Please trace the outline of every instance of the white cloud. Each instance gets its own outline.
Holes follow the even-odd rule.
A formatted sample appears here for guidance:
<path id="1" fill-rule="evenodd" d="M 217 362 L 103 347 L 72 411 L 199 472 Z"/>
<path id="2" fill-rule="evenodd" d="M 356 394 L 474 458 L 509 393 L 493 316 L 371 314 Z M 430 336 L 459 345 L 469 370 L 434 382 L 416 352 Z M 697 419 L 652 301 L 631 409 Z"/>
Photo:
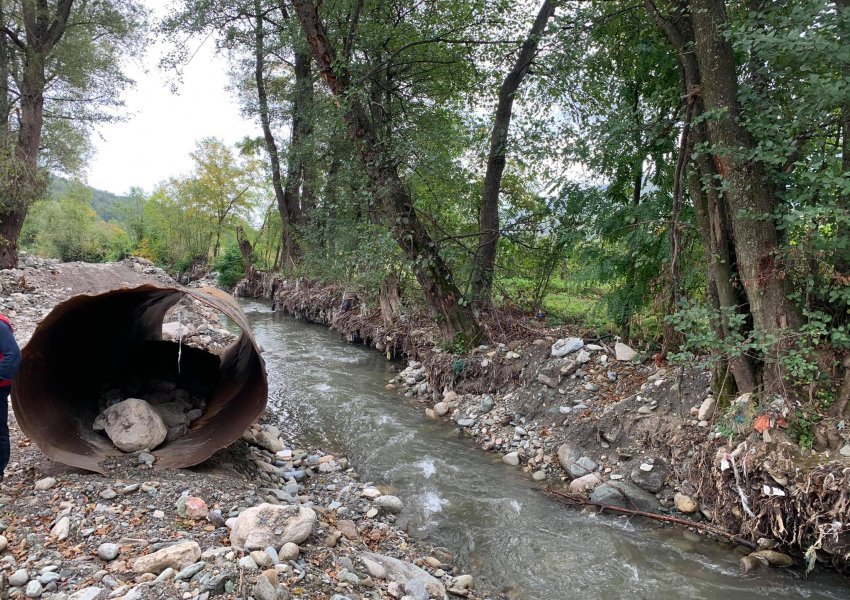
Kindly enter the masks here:
<path id="1" fill-rule="evenodd" d="M 101 126 L 94 140 L 95 154 L 88 170 L 88 182 L 92 187 L 123 194 L 132 186 L 139 186 L 149 191 L 159 182 L 171 176 L 189 171 L 191 167 L 190 153 L 199 139 L 211 136 L 219 137 L 229 144 L 248 136 L 261 135 L 259 124 L 241 116 L 237 100 L 226 89 L 228 82 L 228 67 L 224 57 L 216 55 L 214 41 L 210 38 L 201 45 L 202 39 L 190 41 L 190 47 L 199 49 L 183 71 L 183 78 L 175 95 L 170 89 L 174 74 L 161 72 L 157 64 L 166 46 L 156 45 L 149 48 L 140 64 L 129 64 L 127 69 L 137 85 L 126 92 L 126 114 L 130 116 L 126 121 Z M 159 14 L 163 3 L 149 0 L 148 4 Z"/>

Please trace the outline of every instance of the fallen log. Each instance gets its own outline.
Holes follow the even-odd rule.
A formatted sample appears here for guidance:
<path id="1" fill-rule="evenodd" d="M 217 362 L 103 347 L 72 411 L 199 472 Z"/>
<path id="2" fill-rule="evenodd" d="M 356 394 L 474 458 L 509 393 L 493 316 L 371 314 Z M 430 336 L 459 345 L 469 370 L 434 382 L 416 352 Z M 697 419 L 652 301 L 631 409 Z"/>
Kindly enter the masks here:
<path id="1" fill-rule="evenodd" d="M 710 533 L 727 539 L 733 542 L 757 551 L 758 546 L 753 542 L 712 525 L 679 518 L 668 515 L 609 505 L 599 503 L 582 496 L 566 493 L 550 487 L 545 488 L 545 492 L 565 503 L 596 507 L 601 510 L 606 510 L 632 516 L 638 516 L 653 520 L 690 528 L 694 528 L 704 533 Z"/>
<path id="2" fill-rule="evenodd" d="M 62 463 L 103 474 L 102 460 L 123 454 L 107 438 L 91 428 L 98 414 L 99 388 L 118 374 L 131 370 L 137 377 L 188 378 L 203 382 L 211 390 L 203 414 L 191 424 L 186 434 L 153 450 L 157 468 L 177 468 L 198 465 L 217 451 L 239 439 L 245 429 L 259 418 L 265 409 L 268 391 L 265 366 L 244 314 L 232 296 L 215 289 L 196 289 L 148 284 L 135 287 L 118 286 L 100 293 L 77 295 L 58 305 L 39 325 L 22 352 L 22 363 L 12 391 L 12 403 L 20 429 L 36 443 L 49 458 Z M 168 310 L 187 295 L 225 315 L 241 329 L 241 336 L 219 354 L 185 347 L 178 342 L 162 341 L 163 320 Z"/>

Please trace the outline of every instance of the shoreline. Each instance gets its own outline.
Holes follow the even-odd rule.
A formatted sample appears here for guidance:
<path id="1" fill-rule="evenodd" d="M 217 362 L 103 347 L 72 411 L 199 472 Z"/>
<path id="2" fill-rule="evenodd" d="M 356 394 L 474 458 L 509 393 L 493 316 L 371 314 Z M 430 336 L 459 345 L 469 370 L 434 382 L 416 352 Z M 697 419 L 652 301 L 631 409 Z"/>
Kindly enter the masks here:
<path id="1" fill-rule="evenodd" d="M 656 513 L 693 522 L 693 528 L 707 539 L 724 542 L 735 538 L 751 547 L 739 544 L 742 573 L 769 566 L 805 569 L 806 551 L 822 566 L 848 575 L 850 534 L 837 534 L 832 544 L 814 537 L 830 526 L 830 499 L 846 502 L 850 495 L 850 459 L 837 451 L 822 453 L 801 450 L 785 433 L 782 415 L 768 413 L 770 433 L 743 429 L 729 438 L 714 430 L 721 416 L 711 393 L 710 374 L 698 370 L 617 359 L 615 349 L 594 339 L 562 357 L 553 357 L 553 345 L 576 342 L 563 329 L 543 331 L 521 340 L 504 339 L 459 358 L 444 352 L 421 331 L 412 331 L 397 321 L 387 327 L 378 310 L 356 305 L 343 309 L 342 288 L 277 280 L 274 306 L 295 317 L 336 330 L 348 341 L 368 346 L 388 355 L 407 357 L 407 366 L 386 385 L 421 403 L 424 417 L 452 421 L 483 451 L 499 453 L 503 462 L 524 470 L 533 480 L 597 506 L 607 505 Z M 806 519 L 816 522 L 806 535 Z M 744 483 L 742 470 L 745 460 L 748 471 Z M 742 403 L 740 410 L 753 410 Z"/>

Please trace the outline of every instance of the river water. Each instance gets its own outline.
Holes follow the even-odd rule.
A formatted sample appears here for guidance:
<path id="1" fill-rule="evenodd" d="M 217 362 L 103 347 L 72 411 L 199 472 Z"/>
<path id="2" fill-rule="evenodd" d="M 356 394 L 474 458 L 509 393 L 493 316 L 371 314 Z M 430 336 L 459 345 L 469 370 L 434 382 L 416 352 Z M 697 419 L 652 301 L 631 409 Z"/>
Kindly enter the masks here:
<path id="1" fill-rule="evenodd" d="M 454 552 L 460 571 L 474 575 L 479 585 L 518 598 L 540 600 L 653 599 L 850 598 L 850 583 L 830 572 L 818 572 L 803 581 L 793 571 L 772 569 L 741 577 L 731 546 L 687 539 L 679 530 L 610 515 L 590 514 L 563 506 L 540 492 L 540 488 L 516 468 L 504 465 L 495 454 L 483 453 L 448 423 L 425 419 L 420 405 L 384 388 L 395 369 L 377 352 L 340 341 L 340 336 L 321 326 L 303 323 L 271 311 L 268 303 L 247 300 L 242 304 L 260 344 L 264 347 L 270 386 L 269 404 L 281 418 L 285 431 L 303 443 L 312 443 L 346 455 L 365 481 L 393 486 L 404 503 L 411 534 Z"/>

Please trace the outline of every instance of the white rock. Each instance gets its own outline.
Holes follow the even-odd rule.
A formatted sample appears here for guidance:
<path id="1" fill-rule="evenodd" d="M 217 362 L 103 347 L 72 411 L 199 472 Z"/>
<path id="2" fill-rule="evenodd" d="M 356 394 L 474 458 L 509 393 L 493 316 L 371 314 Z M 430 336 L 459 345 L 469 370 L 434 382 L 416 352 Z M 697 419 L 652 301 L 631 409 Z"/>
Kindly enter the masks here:
<path id="1" fill-rule="evenodd" d="M 190 328 L 186 325 L 175 321 L 175 322 L 164 323 L 162 327 L 162 334 L 165 339 L 177 339 L 189 335 L 191 332 Z"/>
<path id="2" fill-rule="evenodd" d="M 713 395 L 709 395 L 704 400 L 699 408 L 697 416 L 698 421 L 709 421 L 714 415 L 717 404 L 717 401 Z"/>
<path id="3" fill-rule="evenodd" d="M 381 495 L 380 491 L 373 487 L 367 487 L 361 492 L 361 496 L 369 500 L 374 500 Z"/>
<path id="4" fill-rule="evenodd" d="M 26 597 L 31 598 L 37 598 L 41 596 L 43 592 L 43 587 L 41 583 L 37 580 L 33 580 L 28 583 L 26 587 L 25 592 Z"/>
<path id="5" fill-rule="evenodd" d="M 387 575 L 387 571 L 382 565 L 375 561 L 362 555 L 361 560 L 366 568 L 370 576 L 376 579 L 385 579 Z"/>
<path id="6" fill-rule="evenodd" d="M 449 404 L 446 402 L 439 402 L 434 405 L 433 409 L 435 413 L 439 416 L 444 416 L 448 413 L 449 409 Z"/>
<path id="7" fill-rule="evenodd" d="M 50 535 L 59 541 L 66 540 L 70 532 L 70 519 L 68 516 L 64 516 L 54 525 L 50 532 Z"/>
<path id="8" fill-rule="evenodd" d="M 269 425 L 265 425 L 260 431 L 255 434 L 256 444 L 264 448 L 273 453 L 276 453 L 283 450 L 285 446 L 280 436 L 280 432 L 276 427 Z"/>
<path id="9" fill-rule="evenodd" d="M 157 574 L 169 567 L 179 571 L 183 568 L 196 562 L 200 559 L 201 553 L 200 547 L 196 541 L 188 541 L 169 546 L 147 555 L 137 558 L 133 564 L 133 570 L 138 573 L 152 573 Z"/>
<path id="10" fill-rule="evenodd" d="M 584 346 L 583 340 L 580 338 L 567 338 L 558 340 L 551 346 L 551 356 L 556 358 L 565 356 L 580 349 Z"/>
<path id="11" fill-rule="evenodd" d="M 104 591 L 101 587 L 89 587 L 83 588 L 75 592 L 70 596 L 68 600 L 96 600 Z"/>
<path id="12" fill-rule="evenodd" d="M 694 513 L 698 509 L 698 505 L 696 501 L 687 495 L 680 492 L 677 492 L 674 496 L 674 504 L 676 509 L 683 513 Z"/>
<path id="13" fill-rule="evenodd" d="M 57 480 L 52 477 L 47 477 L 40 480 L 35 483 L 34 489 L 38 491 L 44 491 L 52 488 L 57 484 Z"/>
<path id="14" fill-rule="evenodd" d="M 374 500 L 373 506 L 387 513 L 396 514 L 402 512 L 404 507 L 403 502 L 398 497 L 391 495 L 382 495 Z"/>
<path id="15" fill-rule="evenodd" d="M 8 579 L 8 583 L 12 586 L 17 587 L 21 587 L 25 585 L 29 579 L 29 572 L 25 569 L 22 568 L 15 571 Z"/>
<path id="16" fill-rule="evenodd" d="M 447 595 L 445 588 L 441 582 L 426 571 L 415 565 L 390 557 L 379 554 L 368 552 L 364 552 L 360 554 L 360 560 L 367 559 L 383 567 L 386 573 L 386 578 L 403 585 L 409 581 L 416 579 L 422 581 L 426 590 L 431 597 L 443 598 Z"/>
<path id="17" fill-rule="evenodd" d="M 618 341 L 615 345 L 615 355 L 617 360 L 626 362 L 631 361 L 637 356 L 637 352 L 629 346 Z"/>
<path id="18" fill-rule="evenodd" d="M 99 545 L 97 551 L 98 555 L 102 560 L 109 561 L 114 560 L 118 555 L 120 551 L 120 547 L 116 544 L 112 543 L 103 543 Z"/>
<path id="19" fill-rule="evenodd" d="M 254 507 L 248 508 L 239 515 L 235 526 L 232 530 L 230 536 L 231 545 L 237 550 L 262 550 L 269 546 L 280 547 L 289 542 L 300 543 L 306 540 L 312 532 L 317 520 L 316 513 L 310 508 L 299 505 L 275 505 L 264 503 Z"/>
<path id="20" fill-rule="evenodd" d="M 167 434 L 167 428 L 162 418 L 150 404 L 140 399 L 130 398 L 107 408 L 103 414 L 105 426 L 105 432 L 116 447 L 125 452 L 136 452 L 146 449 L 153 449 L 160 445 L 165 439 Z"/>
<path id="21" fill-rule="evenodd" d="M 279 557 L 281 561 L 286 561 L 295 560 L 299 557 L 300 549 L 298 545 L 292 542 L 286 542 L 281 548 L 279 553 Z"/>
<path id="22" fill-rule="evenodd" d="M 509 465 L 513 466 L 517 466 L 519 463 L 519 457 L 518 452 L 510 452 L 502 457 L 502 462 Z"/>

